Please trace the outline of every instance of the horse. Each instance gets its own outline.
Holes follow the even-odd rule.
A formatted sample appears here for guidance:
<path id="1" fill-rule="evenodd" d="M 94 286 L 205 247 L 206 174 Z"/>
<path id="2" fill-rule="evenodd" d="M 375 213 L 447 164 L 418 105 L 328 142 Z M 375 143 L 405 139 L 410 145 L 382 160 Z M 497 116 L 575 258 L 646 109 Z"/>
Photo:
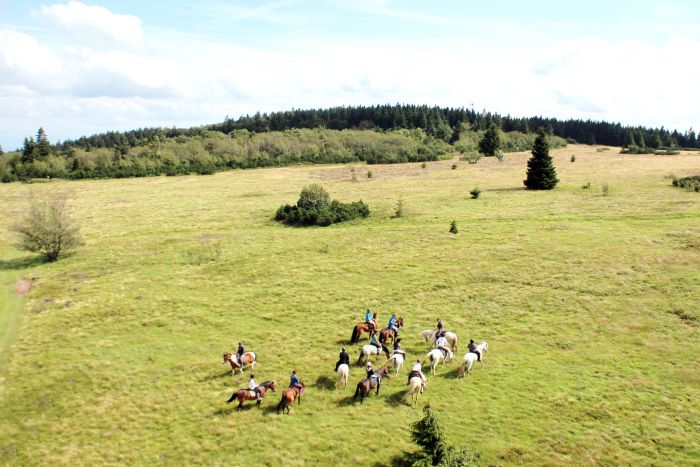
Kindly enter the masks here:
<path id="1" fill-rule="evenodd" d="M 293 404 L 296 398 L 298 404 L 302 403 L 301 402 L 301 396 L 305 388 L 304 383 L 300 381 L 301 388 L 291 387 L 285 388 L 283 391 L 281 400 L 277 407 L 277 413 L 286 409 L 288 415 L 290 412 L 290 408 Z"/>
<path id="2" fill-rule="evenodd" d="M 475 362 L 478 361 L 478 357 L 476 353 L 469 352 L 464 355 L 462 364 L 459 369 L 458 376 L 462 378 L 465 374 L 469 374 Z M 476 346 L 477 350 L 481 351 L 481 363 L 483 367 L 484 354 L 488 349 L 488 343 L 485 341 Z"/>
<path id="3" fill-rule="evenodd" d="M 232 374 L 235 375 L 235 370 L 239 369 L 242 374 L 244 366 L 248 366 L 252 369 L 256 368 L 255 367 L 257 357 L 255 352 L 245 352 L 240 358 L 240 363 L 229 353 L 224 353 L 222 364 L 228 361 L 232 368 Z"/>
<path id="4" fill-rule="evenodd" d="M 446 361 L 449 360 L 451 361 L 453 357 L 453 354 L 446 358 L 441 350 L 437 349 L 433 349 L 426 355 L 424 359 L 422 364 L 425 364 L 425 360 L 430 360 L 431 364 L 431 372 L 434 376 L 435 370 L 440 361 L 443 360 L 443 368 Z"/>
<path id="5" fill-rule="evenodd" d="M 389 371 L 386 364 L 374 373 L 379 374 L 379 379 L 368 377 L 361 380 L 357 385 L 356 391 L 352 399 L 354 403 L 359 394 L 361 401 L 362 405 L 364 398 L 368 396 L 371 390 L 376 388 L 376 395 L 378 395 L 380 387 L 382 383 L 381 378 L 388 375 Z"/>
<path id="6" fill-rule="evenodd" d="M 240 389 L 232 394 L 229 400 L 225 402 L 230 403 L 236 399 L 238 400 L 239 404 L 236 409 L 241 409 L 244 401 L 249 400 L 256 400 L 257 398 L 255 391 L 248 389 Z M 260 400 L 257 400 L 256 404 L 258 408 L 259 407 L 263 398 L 265 397 L 267 390 L 272 390 L 270 391 L 275 392 L 275 381 L 266 381 L 258 386 L 260 389 Z"/>
<path id="7" fill-rule="evenodd" d="M 391 363 L 394 367 L 396 371 L 397 376 L 399 372 L 402 367 L 406 357 L 405 354 L 401 353 L 394 353 L 389 359 L 387 363 L 387 364 Z"/>
<path id="8" fill-rule="evenodd" d="M 393 345 L 396 335 L 392 329 L 388 328 L 385 328 L 380 331 L 379 336 L 379 343 L 386 343 L 387 339 L 391 338 L 391 342 Z M 397 318 L 397 326 L 399 329 L 403 327 L 404 322 L 402 317 Z"/>
<path id="9" fill-rule="evenodd" d="M 358 365 L 362 365 L 364 358 L 368 362 L 371 355 L 380 355 L 380 351 L 381 352 L 384 352 L 388 360 L 390 357 L 389 350 L 384 344 L 380 344 L 382 348 L 381 347 L 381 351 L 375 346 L 370 344 L 362 346 L 360 350 L 359 357 L 357 363 Z"/>
<path id="10" fill-rule="evenodd" d="M 420 376 L 415 376 L 409 380 L 409 389 L 401 398 L 402 400 L 411 395 L 412 397 L 412 406 L 415 406 L 418 402 L 419 396 L 427 387 L 427 380 L 424 382 Z"/>
<path id="11" fill-rule="evenodd" d="M 338 373 L 338 380 L 336 384 L 336 388 L 340 388 L 342 386 L 344 390 L 346 388 L 349 376 L 349 369 L 350 369 L 348 364 L 342 364 L 338 366 L 337 375 Z"/>
<path id="12" fill-rule="evenodd" d="M 368 324 L 366 322 L 362 323 L 356 324 L 353 330 L 350 342 L 351 345 L 357 344 L 359 341 L 359 339 L 363 332 L 368 332 L 370 328 Z"/>
<path id="13" fill-rule="evenodd" d="M 457 344 L 458 338 L 456 334 L 449 331 L 445 331 L 445 336 L 449 344 L 452 351 L 455 352 L 457 349 Z M 421 332 L 421 334 L 425 341 L 434 344 L 436 340 L 436 331 L 432 330 L 425 330 Z"/>

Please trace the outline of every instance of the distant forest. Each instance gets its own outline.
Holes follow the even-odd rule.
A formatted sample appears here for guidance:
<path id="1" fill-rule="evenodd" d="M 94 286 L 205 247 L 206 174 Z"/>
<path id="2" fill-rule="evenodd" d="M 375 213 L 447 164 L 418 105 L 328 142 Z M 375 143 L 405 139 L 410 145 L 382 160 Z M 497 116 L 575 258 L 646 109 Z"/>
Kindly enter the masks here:
<path id="1" fill-rule="evenodd" d="M 537 128 L 545 128 L 553 148 L 572 143 L 599 144 L 625 147 L 625 153 L 675 154 L 677 148 L 698 148 L 697 136 L 692 129 L 682 133 L 661 128 L 625 127 L 618 123 L 555 119 L 542 117 L 520 118 L 473 110 L 409 105 L 385 105 L 285 111 L 226 119 L 222 123 L 185 129 L 169 128 L 150 128 L 119 132 L 109 132 L 53 144 L 41 127 L 35 137 L 26 138 L 21 149 L 4 154 L 0 148 L 0 181 L 7 182 L 37 178 L 117 178 L 165 175 L 210 174 L 223 170 L 300 164 L 365 162 L 369 164 L 431 161 L 453 157 L 457 151 L 468 160 L 478 158 L 479 142 L 490 125 L 500 136 L 500 148 L 504 153 L 531 150 Z"/>
<path id="2" fill-rule="evenodd" d="M 694 131 L 690 129 L 682 133 L 661 128 L 623 126 L 619 123 L 576 119 L 560 120 L 553 118 L 537 117 L 521 118 L 462 108 L 448 108 L 398 104 L 393 105 L 336 107 L 325 109 L 294 110 L 243 116 L 237 119 L 226 118 L 222 123 L 186 129 L 169 128 L 150 128 L 119 132 L 109 132 L 67 141 L 57 145 L 55 149 L 103 147 L 110 148 L 125 146 L 135 147 L 149 141 L 156 135 L 168 137 L 195 136 L 206 130 L 220 131 L 226 134 L 244 129 L 254 133 L 308 128 L 345 129 L 367 129 L 384 130 L 421 128 L 430 136 L 452 144 L 457 140 L 466 122 L 472 130 L 485 130 L 492 121 L 504 132 L 534 133 L 539 127 L 545 128 L 549 134 L 559 136 L 573 143 L 647 147 L 652 148 L 699 148 L 700 144 Z"/>

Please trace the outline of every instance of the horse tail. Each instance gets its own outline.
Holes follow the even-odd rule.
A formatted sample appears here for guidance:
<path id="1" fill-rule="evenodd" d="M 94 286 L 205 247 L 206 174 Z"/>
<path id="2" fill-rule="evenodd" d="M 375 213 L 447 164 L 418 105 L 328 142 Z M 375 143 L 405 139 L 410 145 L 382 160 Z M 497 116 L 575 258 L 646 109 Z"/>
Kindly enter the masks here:
<path id="1" fill-rule="evenodd" d="M 358 331 L 358 326 L 356 325 L 353 329 L 353 330 L 350 343 L 353 344 L 354 344 L 359 340 Z"/>
<path id="2" fill-rule="evenodd" d="M 380 343 L 384 343 L 385 339 L 385 334 L 381 331 L 380 330 L 379 337 L 379 341 Z"/>
<path id="3" fill-rule="evenodd" d="M 238 392 L 236 390 L 229 399 L 226 402 L 226 403 L 230 403 L 235 400 Z"/>
<path id="4" fill-rule="evenodd" d="M 363 364 L 362 363 L 363 355 L 363 350 L 361 347 L 360 351 L 359 356 L 357 363 L 359 365 Z"/>
<path id="5" fill-rule="evenodd" d="M 279 403 L 277 407 L 277 411 L 278 415 L 281 409 L 282 411 L 284 408 L 285 399 L 284 394 L 283 394 Z"/>
<path id="6" fill-rule="evenodd" d="M 458 338 L 456 334 L 454 339 L 452 351 L 455 352 L 457 351 L 457 346 Z"/>
<path id="7" fill-rule="evenodd" d="M 355 401 L 358 396 L 359 394 L 360 396 L 360 384 L 358 383 L 357 387 L 352 400 Z"/>

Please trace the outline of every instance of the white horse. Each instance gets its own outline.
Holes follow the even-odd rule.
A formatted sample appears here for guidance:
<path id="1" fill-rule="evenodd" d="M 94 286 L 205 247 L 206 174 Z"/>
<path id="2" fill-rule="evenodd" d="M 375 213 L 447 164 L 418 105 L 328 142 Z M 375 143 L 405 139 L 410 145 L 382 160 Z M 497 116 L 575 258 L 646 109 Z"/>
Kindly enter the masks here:
<path id="1" fill-rule="evenodd" d="M 459 377 L 463 377 L 466 373 L 468 375 L 473 367 L 474 363 L 478 361 L 478 357 L 476 353 L 469 352 L 464 355 L 462 364 L 459 369 L 458 373 Z M 485 341 L 476 346 L 476 349 L 480 351 L 481 355 L 481 363 L 483 367 L 484 354 L 488 349 L 488 343 Z"/>
<path id="2" fill-rule="evenodd" d="M 349 375 L 349 364 L 342 364 L 338 366 L 337 375 L 338 373 L 338 380 L 336 384 L 336 388 L 340 388 L 341 386 L 345 389 L 348 381 Z"/>
<path id="3" fill-rule="evenodd" d="M 412 405 L 414 406 L 418 403 L 419 395 L 424 392 L 427 387 L 427 380 L 423 380 L 419 376 L 415 376 L 410 379 L 409 386 L 409 390 L 403 395 L 401 399 L 404 399 L 410 395 L 412 396 Z"/>
<path id="4" fill-rule="evenodd" d="M 376 355 L 379 356 L 383 350 L 385 353 L 388 360 L 390 357 L 388 350 L 384 345 L 381 351 L 375 346 L 370 344 L 368 344 L 361 347 L 359 357 L 357 361 L 358 365 L 362 365 L 363 359 L 366 361 L 370 361 L 370 356 Z"/>
<path id="5" fill-rule="evenodd" d="M 437 349 L 432 349 L 426 356 L 423 361 L 424 365 L 426 360 L 429 360 L 431 364 L 431 374 L 435 375 L 435 370 L 440 361 L 442 360 L 443 368 L 447 360 L 452 360 L 452 353 L 446 358 L 441 350 Z"/>
<path id="6" fill-rule="evenodd" d="M 396 370 L 396 371 L 397 376 L 399 372 L 402 367 L 406 357 L 405 354 L 401 353 L 394 353 L 387 362 L 392 364 Z"/>
<path id="7" fill-rule="evenodd" d="M 454 352 L 457 350 L 457 346 L 458 338 L 456 334 L 449 331 L 445 331 L 445 336 L 452 351 Z M 425 341 L 431 343 L 431 345 L 434 345 L 436 341 L 436 331 L 432 330 L 425 330 L 421 332 L 421 334 Z"/>

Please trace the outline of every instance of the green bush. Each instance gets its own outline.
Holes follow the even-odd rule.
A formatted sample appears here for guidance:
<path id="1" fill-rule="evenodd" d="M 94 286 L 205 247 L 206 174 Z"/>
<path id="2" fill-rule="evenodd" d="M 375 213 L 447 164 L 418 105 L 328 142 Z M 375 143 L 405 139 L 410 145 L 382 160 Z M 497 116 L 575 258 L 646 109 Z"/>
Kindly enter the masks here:
<path id="1" fill-rule="evenodd" d="M 335 200 L 331 201 L 329 195 L 324 188 L 316 184 L 304 188 L 296 205 L 283 205 L 278 208 L 274 217 L 276 221 L 292 225 L 312 225 L 327 226 L 334 223 L 344 222 L 358 218 L 367 218 L 370 214 L 369 206 L 361 201 L 345 203 Z"/>
<path id="2" fill-rule="evenodd" d="M 700 192 L 700 174 L 695 176 L 690 176 L 678 179 L 674 178 L 672 184 L 677 187 L 684 188 L 697 192 Z"/>
<path id="3" fill-rule="evenodd" d="M 448 231 L 452 234 L 456 234 L 458 233 L 458 229 L 457 225 L 456 220 L 453 220 L 450 225 L 450 230 Z"/>
<path id="4" fill-rule="evenodd" d="M 478 199 L 481 192 L 481 190 L 477 187 L 470 191 L 471 198 L 474 199 Z"/>

